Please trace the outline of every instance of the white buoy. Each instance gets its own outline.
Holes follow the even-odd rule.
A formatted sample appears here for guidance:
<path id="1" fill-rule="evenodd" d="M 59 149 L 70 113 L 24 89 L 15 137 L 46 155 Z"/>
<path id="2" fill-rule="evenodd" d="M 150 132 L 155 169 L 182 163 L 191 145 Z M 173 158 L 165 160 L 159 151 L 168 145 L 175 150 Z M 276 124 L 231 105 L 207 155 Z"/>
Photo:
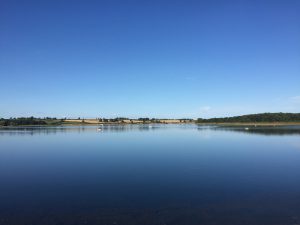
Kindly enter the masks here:
<path id="1" fill-rule="evenodd" d="M 247 128 L 246 126 L 245 130 L 249 130 L 248 126 Z"/>

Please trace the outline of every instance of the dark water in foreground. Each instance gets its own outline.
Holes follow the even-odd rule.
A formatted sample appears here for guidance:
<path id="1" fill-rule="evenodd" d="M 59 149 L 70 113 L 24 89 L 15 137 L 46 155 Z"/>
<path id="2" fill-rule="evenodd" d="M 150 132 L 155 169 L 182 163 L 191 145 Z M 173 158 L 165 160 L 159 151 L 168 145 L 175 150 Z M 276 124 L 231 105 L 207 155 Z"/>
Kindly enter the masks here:
<path id="1" fill-rule="evenodd" d="M 140 126 L 105 126 L 101 132 L 97 132 L 96 127 L 23 128 L 0 130 L 0 225 L 65 225 L 90 224 L 123 225 L 192 225 L 196 224 L 245 225 L 277 225 L 300 224 L 300 127 L 270 128 L 258 128 L 247 130 L 243 128 L 220 128 L 191 125 L 164 125 Z"/>

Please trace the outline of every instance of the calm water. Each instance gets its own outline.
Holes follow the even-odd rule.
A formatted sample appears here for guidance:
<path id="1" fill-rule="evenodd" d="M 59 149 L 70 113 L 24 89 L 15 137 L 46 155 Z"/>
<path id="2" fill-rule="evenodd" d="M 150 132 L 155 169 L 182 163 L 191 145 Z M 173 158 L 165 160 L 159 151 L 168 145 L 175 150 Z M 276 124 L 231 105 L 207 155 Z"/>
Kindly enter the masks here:
<path id="1" fill-rule="evenodd" d="M 99 224 L 114 225 L 191 225 L 196 224 L 223 225 L 268 224 L 293 225 L 300 224 L 300 127 L 268 128 L 258 128 L 247 130 L 243 128 L 221 128 L 190 125 L 140 125 L 130 126 L 105 126 L 101 132 L 97 132 L 96 127 L 65 127 L 0 129 L 0 225 L 7 225 L 55 225 Z"/>

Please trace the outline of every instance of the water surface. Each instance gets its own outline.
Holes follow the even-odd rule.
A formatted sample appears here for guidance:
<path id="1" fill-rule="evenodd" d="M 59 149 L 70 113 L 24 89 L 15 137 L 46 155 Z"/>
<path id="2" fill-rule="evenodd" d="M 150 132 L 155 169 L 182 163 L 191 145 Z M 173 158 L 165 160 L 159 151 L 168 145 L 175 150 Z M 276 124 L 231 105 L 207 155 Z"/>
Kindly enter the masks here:
<path id="1" fill-rule="evenodd" d="M 0 129 L 0 225 L 81 224 L 157 225 L 170 224 L 179 225 L 208 224 L 235 225 L 252 224 L 300 224 L 300 127 L 283 127 L 251 128 L 247 131 L 242 127 L 212 127 L 192 125 L 128 125 L 124 126 L 104 126 L 99 133 L 95 126 L 75 127 L 33 127 Z"/>

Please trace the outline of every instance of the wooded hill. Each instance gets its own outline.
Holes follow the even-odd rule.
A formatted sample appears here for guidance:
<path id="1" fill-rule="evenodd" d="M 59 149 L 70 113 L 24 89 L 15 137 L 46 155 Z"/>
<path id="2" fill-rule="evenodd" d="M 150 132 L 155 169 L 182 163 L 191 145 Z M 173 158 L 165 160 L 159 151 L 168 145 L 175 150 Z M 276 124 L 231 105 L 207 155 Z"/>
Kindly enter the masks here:
<path id="1" fill-rule="evenodd" d="M 300 113 L 263 113 L 259 114 L 253 114 L 238 116 L 230 117 L 216 118 L 212 118 L 208 119 L 198 118 L 197 121 L 199 123 L 246 123 L 267 122 L 300 122 Z"/>

